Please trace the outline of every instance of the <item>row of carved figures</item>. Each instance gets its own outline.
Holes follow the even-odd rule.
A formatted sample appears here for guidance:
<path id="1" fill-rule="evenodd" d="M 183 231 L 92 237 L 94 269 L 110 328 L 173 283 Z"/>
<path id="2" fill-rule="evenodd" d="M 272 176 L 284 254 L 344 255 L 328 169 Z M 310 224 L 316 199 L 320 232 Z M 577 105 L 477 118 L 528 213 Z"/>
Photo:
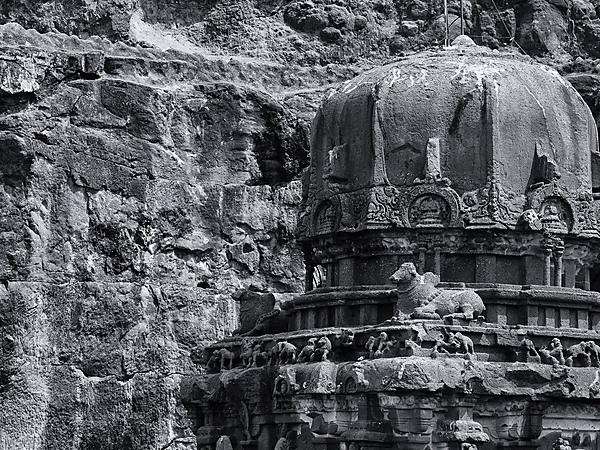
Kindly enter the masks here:
<path id="1" fill-rule="evenodd" d="M 441 355 L 463 355 L 469 359 L 475 354 L 473 340 L 461 332 L 448 332 L 437 339 L 433 347 L 429 351 L 421 347 L 423 335 L 415 329 L 412 336 L 402 342 L 397 336 L 389 336 L 385 331 L 369 337 L 364 347 L 368 354 L 358 359 L 373 359 L 412 355 L 427 352 L 432 358 Z M 243 368 L 284 365 L 288 364 L 329 361 L 332 348 L 331 340 L 326 336 L 309 338 L 306 344 L 301 349 L 286 340 L 278 341 L 268 350 L 264 350 L 261 342 L 253 343 L 247 342 L 239 356 Z M 514 351 L 514 357 L 516 361 L 579 367 L 600 367 L 600 346 L 593 341 L 586 341 L 564 348 L 559 338 L 553 338 L 548 345 L 537 348 L 530 339 L 525 338 L 521 341 L 520 348 Z M 232 369 L 237 355 L 224 347 L 213 351 L 207 363 L 207 369 L 212 372 Z M 345 330 L 340 340 L 341 345 L 352 345 L 354 336 L 350 330 Z"/>
<path id="2" fill-rule="evenodd" d="M 215 450 L 233 450 L 233 446 L 228 436 L 223 435 L 217 440 Z M 552 444 L 552 450 L 572 450 L 571 444 L 568 439 L 560 437 Z M 289 439 L 286 437 L 281 437 L 276 443 L 273 450 L 283 450 L 292 448 L 292 444 L 293 438 Z M 467 443 L 463 443 L 460 448 L 463 450 L 477 450 L 478 448 L 475 444 Z M 339 446 L 341 448 L 348 448 L 345 444 Z M 207 446 L 200 449 L 203 450 L 211 448 Z M 351 444 L 350 448 L 355 448 Z"/>
<path id="3" fill-rule="evenodd" d="M 446 337 L 442 336 L 437 340 L 431 351 L 430 356 L 435 357 L 439 354 L 458 354 L 471 355 L 475 354 L 473 341 L 467 336 L 459 332 L 449 332 Z M 374 359 L 400 356 L 401 350 L 400 340 L 396 337 L 389 338 L 387 332 L 382 332 L 377 336 L 371 336 L 367 341 L 365 348 L 368 352 L 369 359 Z M 416 332 L 413 337 L 404 341 L 404 349 L 410 349 L 414 354 L 417 349 L 421 349 L 422 337 Z"/>
<path id="4" fill-rule="evenodd" d="M 559 338 L 553 338 L 548 345 L 536 348 L 534 343 L 526 338 L 521 341 L 520 350 L 516 352 L 516 359 L 523 362 L 532 362 L 553 365 L 562 365 L 578 367 L 600 367 L 600 346 L 593 341 L 582 341 L 577 344 L 564 348 Z M 435 357 L 440 354 L 461 354 L 468 357 L 475 354 L 473 340 L 460 332 L 448 332 L 446 336 L 441 335 L 431 350 L 430 356 Z M 398 337 L 388 337 L 387 332 L 382 332 L 377 336 L 371 336 L 365 345 L 369 359 L 373 359 L 399 356 L 401 347 Z M 418 334 L 414 337 L 404 341 L 404 348 L 413 350 L 421 348 L 422 339 Z"/>
<path id="5" fill-rule="evenodd" d="M 600 346 L 593 341 L 582 341 L 564 349 L 559 338 L 553 338 L 547 347 L 543 346 L 537 349 L 531 340 L 525 338 L 522 342 L 522 345 L 525 350 L 528 361 L 536 362 L 538 361 L 544 364 L 557 365 L 563 365 L 579 367 L 600 367 Z"/>
<path id="6" fill-rule="evenodd" d="M 243 368 L 258 367 L 270 365 L 283 365 L 308 362 L 320 362 L 329 361 L 330 353 L 332 349 L 332 344 L 330 340 L 327 336 L 309 338 L 306 345 L 299 351 L 295 345 L 285 340 L 277 342 L 268 350 L 263 350 L 263 343 L 258 342 L 254 344 L 247 343 L 240 354 Z M 221 370 L 229 370 L 233 368 L 234 362 L 236 355 L 231 351 L 225 348 L 214 350 L 207 363 L 207 369 L 213 372 Z"/>

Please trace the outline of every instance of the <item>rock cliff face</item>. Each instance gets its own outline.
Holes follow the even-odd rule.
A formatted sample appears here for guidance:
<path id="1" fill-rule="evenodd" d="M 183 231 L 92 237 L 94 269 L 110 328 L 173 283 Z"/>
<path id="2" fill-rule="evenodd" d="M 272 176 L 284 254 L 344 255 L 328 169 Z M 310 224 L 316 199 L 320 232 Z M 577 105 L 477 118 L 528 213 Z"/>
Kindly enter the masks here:
<path id="1" fill-rule="evenodd" d="M 193 361 L 194 349 L 229 334 L 238 324 L 234 291 L 243 288 L 261 292 L 300 292 L 303 282 L 302 256 L 294 241 L 297 212 L 301 197 L 299 177 L 307 163 L 310 121 L 322 97 L 333 87 L 367 69 L 401 54 L 440 44 L 443 37 L 441 2 L 376 0 L 362 1 L 139 1 L 56 2 L 23 0 L 3 2 L 0 8 L 0 140 L 0 438 L 1 449 L 193 449 L 196 445 L 179 399 L 179 379 L 198 370 Z M 482 43 L 506 51 L 523 50 L 560 69 L 583 95 L 598 119 L 600 113 L 600 33 L 599 4 L 584 0 L 466 1 L 466 30 Z M 450 3 L 451 14 L 458 13 L 458 4 Z M 456 21 L 450 28 L 455 35 L 460 25 Z"/>

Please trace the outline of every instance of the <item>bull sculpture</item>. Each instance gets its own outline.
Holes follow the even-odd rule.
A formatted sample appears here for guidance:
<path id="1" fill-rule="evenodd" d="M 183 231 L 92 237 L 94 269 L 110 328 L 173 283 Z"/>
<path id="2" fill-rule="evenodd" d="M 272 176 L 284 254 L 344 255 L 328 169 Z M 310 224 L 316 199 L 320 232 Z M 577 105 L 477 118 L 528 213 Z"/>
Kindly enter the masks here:
<path id="1" fill-rule="evenodd" d="M 419 275 L 414 264 L 409 262 L 404 264 L 388 279 L 397 285 L 397 301 L 396 314 L 393 319 L 398 320 L 411 319 L 450 319 L 455 318 L 459 319 L 472 320 L 479 316 L 485 309 L 482 299 L 476 292 L 470 289 L 453 290 L 445 289 L 440 289 L 435 286 L 439 283 L 439 277 L 429 271 L 423 275 Z M 412 312 L 407 314 L 401 311 L 406 310 L 407 305 L 413 308 Z"/>

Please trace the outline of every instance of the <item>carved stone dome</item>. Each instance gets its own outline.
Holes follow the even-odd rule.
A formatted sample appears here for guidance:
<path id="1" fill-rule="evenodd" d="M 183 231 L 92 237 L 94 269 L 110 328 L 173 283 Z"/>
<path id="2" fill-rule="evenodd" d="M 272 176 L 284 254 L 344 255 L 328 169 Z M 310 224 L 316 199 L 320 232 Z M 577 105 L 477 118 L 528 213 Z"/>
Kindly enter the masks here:
<path id="1" fill-rule="evenodd" d="M 301 240 L 305 243 L 309 266 L 332 262 L 348 264 L 342 260 L 375 257 L 382 270 L 391 272 L 397 263 L 418 255 L 421 267 L 436 270 L 449 281 L 483 281 L 475 275 L 477 258 L 459 263 L 468 266 L 466 280 L 459 280 L 448 266 L 459 262 L 452 254 L 490 254 L 543 256 L 549 247 L 548 235 L 558 236 L 560 246 L 573 239 L 599 237 L 593 193 L 600 182 L 592 176 L 593 161 L 598 157 L 597 131 L 592 114 L 576 90 L 554 70 L 518 55 L 502 54 L 475 46 L 455 46 L 441 51 L 415 55 L 365 73 L 341 86 L 324 101 L 313 123 L 310 168 L 305 180 L 305 194 L 300 227 Z M 495 230 L 496 248 L 485 249 L 475 242 L 484 230 Z M 550 283 L 539 270 L 535 276 L 505 280 L 512 282 Z M 379 277 L 347 280 L 351 284 L 384 284 L 383 274 Z M 340 268 L 333 275 L 332 285 L 345 284 Z M 339 247 L 328 244 L 338 239 Z M 514 261 L 507 260 L 501 264 L 513 265 Z M 495 276 L 486 281 L 502 281 Z"/>

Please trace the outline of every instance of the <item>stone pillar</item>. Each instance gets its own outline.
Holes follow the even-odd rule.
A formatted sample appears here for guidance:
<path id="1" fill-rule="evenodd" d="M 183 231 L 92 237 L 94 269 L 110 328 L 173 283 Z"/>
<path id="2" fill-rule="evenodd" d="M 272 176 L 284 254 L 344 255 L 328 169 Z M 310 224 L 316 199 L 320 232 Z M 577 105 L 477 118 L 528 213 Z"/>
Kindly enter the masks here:
<path id="1" fill-rule="evenodd" d="M 576 281 L 576 260 L 564 260 L 563 263 L 565 275 L 565 280 L 564 287 L 568 287 L 571 288 L 575 287 Z"/>
<path id="2" fill-rule="evenodd" d="M 427 249 L 425 245 L 419 245 L 419 264 L 418 271 L 422 273 L 425 271 L 426 263 L 426 253 Z"/>
<path id="3" fill-rule="evenodd" d="M 441 276 L 441 249 L 439 246 L 435 246 L 434 249 L 434 273 L 440 276 Z"/>
<path id="4" fill-rule="evenodd" d="M 552 252 L 551 248 L 545 246 L 544 251 L 544 269 L 543 284 L 546 285 L 551 285 L 551 258 Z"/>
<path id="5" fill-rule="evenodd" d="M 311 245 L 304 245 L 302 249 L 304 256 L 304 262 L 306 270 L 305 273 L 305 292 L 309 292 L 314 288 L 314 284 L 313 280 L 315 267 L 314 265 L 313 258 L 309 255 L 312 255 Z"/>
<path id="6" fill-rule="evenodd" d="M 309 291 L 313 290 L 314 286 L 313 280 L 314 274 L 314 266 L 306 261 L 305 262 L 306 271 L 305 278 L 305 292 L 309 292 Z"/>
<path id="7" fill-rule="evenodd" d="M 589 266 L 586 265 L 581 268 L 582 272 L 583 270 L 584 280 L 584 289 L 589 291 L 591 286 L 590 277 L 590 270 Z"/>
<path id="8" fill-rule="evenodd" d="M 556 286 L 562 286 L 562 275 L 563 265 L 562 256 L 564 251 L 564 247 L 560 246 L 555 248 L 553 254 L 554 252 L 554 283 L 552 283 Z"/>

